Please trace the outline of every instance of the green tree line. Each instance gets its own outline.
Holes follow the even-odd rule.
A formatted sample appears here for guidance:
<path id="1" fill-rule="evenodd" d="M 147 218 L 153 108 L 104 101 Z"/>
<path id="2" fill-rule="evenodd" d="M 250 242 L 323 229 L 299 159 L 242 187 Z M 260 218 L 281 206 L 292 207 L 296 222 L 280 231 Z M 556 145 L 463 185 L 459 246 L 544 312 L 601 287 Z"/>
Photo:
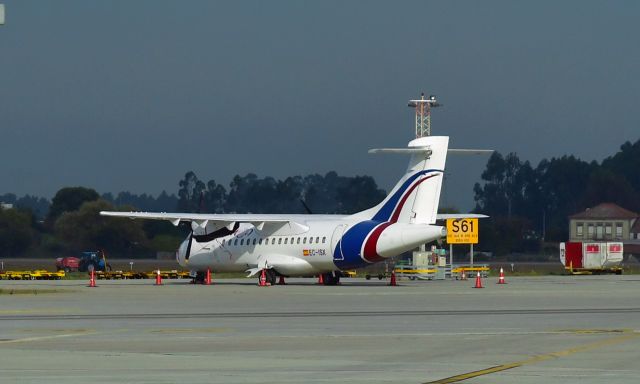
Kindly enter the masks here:
<path id="1" fill-rule="evenodd" d="M 611 202 L 636 212 L 640 212 L 640 139 L 634 143 L 628 142 L 623 144 L 618 152 L 600 162 L 586 162 L 574 156 L 566 156 L 541 160 L 535 168 L 527 161 L 523 161 L 514 153 L 503 155 L 496 152 L 489 158 L 486 168 L 481 176 L 482 182 L 474 185 L 476 212 L 488 214 L 492 218 L 483 220 L 480 241 L 481 249 L 494 252 L 499 255 L 543 251 L 545 244 L 556 254 L 555 242 L 568 240 L 568 216 L 603 202 Z"/>
<path id="2" fill-rule="evenodd" d="M 384 198 L 385 192 L 378 188 L 373 178 L 366 176 L 344 177 L 332 172 L 322 175 L 297 176 L 279 180 L 270 177 L 260 178 L 253 174 L 234 177 L 228 189 L 212 180 L 205 182 L 200 180 L 194 172 L 187 172 L 179 184 L 178 196 L 164 192 L 156 197 L 146 194 L 138 195 L 127 192 L 100 195 L 94 189 L 82 187 L 64 187 L 56 193 L 50 203 L 45 199 L 28 196 L 18 198 L 12 194 L 0 195 L 0 202 L 14 204 L 13 209 L 0 209 L 0 257 L 41 256 L 57 256 L 76 253 L 83 250 L 104 249 L 113 257 L 148 257 L 159 251 L 174 251 L 190 229 L 183 227 L 175 227 L 167 222 L 133 220 L 99 216 L 101 210 L 142 211 L 172 211 L 214 213 L 306 213 L 302 200 L 315 213 L 352 213 L 373 206 Z"/>

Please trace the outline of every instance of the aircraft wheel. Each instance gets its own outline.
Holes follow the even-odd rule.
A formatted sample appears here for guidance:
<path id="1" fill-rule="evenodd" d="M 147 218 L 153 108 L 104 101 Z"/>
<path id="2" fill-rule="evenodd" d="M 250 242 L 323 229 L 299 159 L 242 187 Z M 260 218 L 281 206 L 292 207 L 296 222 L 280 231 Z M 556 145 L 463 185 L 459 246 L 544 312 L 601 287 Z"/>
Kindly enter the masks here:
<path id="1" fill-rule="evenodd" d="M 276 271 L 272 269 L 267 269 L 266 272 L 266 280 L 268 284 L 274 285 L 276 284 L 277 276 Z"/>
<path id="2" fill-rule="evenodd" d="M 330 286 L 337 285 L 339 282 L 339 276 L 332 273 L 324 273 L 323 276 L 324 285 Z"/>

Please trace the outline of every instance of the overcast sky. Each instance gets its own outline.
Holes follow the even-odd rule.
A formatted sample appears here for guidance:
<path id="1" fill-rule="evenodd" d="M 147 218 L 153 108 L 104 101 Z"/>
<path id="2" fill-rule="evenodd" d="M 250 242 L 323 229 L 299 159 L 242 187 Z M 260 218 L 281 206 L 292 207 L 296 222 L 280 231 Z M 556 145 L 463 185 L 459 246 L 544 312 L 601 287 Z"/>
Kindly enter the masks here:
<path id="1" fill-rule="evenodd" d="M 0 0 L 6 7 L 6 24 L 0 27 L 0 193 L 32 194 L 50 197 L 61 187 L 82 185 L 104 192 L 177 192 L 179 180 L 191 169 L 204 181 L 212 179 L 227 186 L 233 175 L 250 173 L 281 178 L 335 170 L 344 175 L 371 174 L 382 188 L 391 189 L 406 167 L 405 157 L 366 154 L 370 147 L 404 146 L 414 135 L 413 112 L 405 103 L 423 92 L 436 94 L 445 107 L 433 111 L 433 134 L 451 135 L 451 147 L 493 148 L 505 153 L 512 151 L 535 164 L 542 158 L 574 153 L 585 160 L 599 160 L 615 152 L 624 141 L 640 139 L 640 1 L 416 1 L 224 1 L 34 1 Z M 473 183 L 479 180 L 487 158 L 451 159 L 443 202 L 467 210 L 473 206 Z"/>

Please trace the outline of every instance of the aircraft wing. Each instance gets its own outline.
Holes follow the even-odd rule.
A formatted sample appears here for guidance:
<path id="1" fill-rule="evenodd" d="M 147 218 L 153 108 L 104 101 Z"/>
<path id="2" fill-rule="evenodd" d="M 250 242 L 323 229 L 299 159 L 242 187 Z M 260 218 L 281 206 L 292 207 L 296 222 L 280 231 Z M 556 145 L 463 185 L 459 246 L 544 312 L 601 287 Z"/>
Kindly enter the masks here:
<path id="1" fill-rule="evenodd" d="M 267 235 L 292 235 L 306 232 L 310 227 L 296 220 L 292 216 L 282 215 L 240 214 L 208 214 L 186 213 L 175 213 L 135 212 L 101 211 L 101 216 L 120 217 L 135 219 L 164 220 L 171 222 L 174 226 L 178 226 L 182 222 L 191 222 L 192 229 L 201 228 L 206 229 L 210 231 L 219 229 L 235 223 L 249 223 L 255 226 L 257 230 L 263 232 Z"/>

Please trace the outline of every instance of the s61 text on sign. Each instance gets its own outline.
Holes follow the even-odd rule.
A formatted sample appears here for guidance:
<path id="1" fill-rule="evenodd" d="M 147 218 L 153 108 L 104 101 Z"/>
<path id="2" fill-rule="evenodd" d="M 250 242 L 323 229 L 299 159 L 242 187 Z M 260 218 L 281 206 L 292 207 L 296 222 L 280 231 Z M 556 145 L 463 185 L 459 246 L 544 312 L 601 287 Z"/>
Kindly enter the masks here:
<path id="1" fill-rule="evenodd" d="M 447 243 L 452 244 L 478 244 L 478 218 L 468 218 L 466 219 L 447 219 Z"/>

